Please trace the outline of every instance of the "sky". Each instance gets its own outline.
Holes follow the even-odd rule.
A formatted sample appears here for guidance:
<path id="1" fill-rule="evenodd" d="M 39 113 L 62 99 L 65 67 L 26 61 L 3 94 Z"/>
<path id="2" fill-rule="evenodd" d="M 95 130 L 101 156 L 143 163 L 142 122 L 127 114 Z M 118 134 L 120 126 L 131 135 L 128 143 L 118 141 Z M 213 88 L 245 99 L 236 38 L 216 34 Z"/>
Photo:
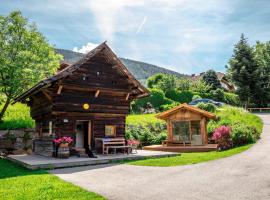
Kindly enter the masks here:
<path id="1" fill-rule="evenodd" d="M 188 74 L 199 73 L 209 69 L 224 72 L 226 65 L 232 54 L 234 45 L 239 39 L 242 32 L 249 39 L 249 43 L 253 45 L 257 40 L 264 41 L 270 41 L 270 0 L 264 0 L 151 0 L 38 0 L 0 0 L 0 15 L 7 15 L 14 10 L 20 10 L 24 16 L 28 18 L 30 22 L 35 22 L 38 28 L 53 46 L 85 53 L 104 41 L 114 50 L 119 57 L 128 58 L 153 64 L 182 73 Z"/>

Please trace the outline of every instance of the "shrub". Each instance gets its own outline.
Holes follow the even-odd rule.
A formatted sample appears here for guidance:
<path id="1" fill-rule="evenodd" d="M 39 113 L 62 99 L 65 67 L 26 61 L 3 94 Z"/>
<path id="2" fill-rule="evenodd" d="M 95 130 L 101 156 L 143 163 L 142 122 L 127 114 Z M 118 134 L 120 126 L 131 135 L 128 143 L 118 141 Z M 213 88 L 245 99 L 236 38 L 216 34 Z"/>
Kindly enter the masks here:
<path id="1" fill-rule="evenodd" d="M 197 94 L 193 95 L 192 100 L 200 99 L 203 98 L 199 95 L 195 95 Z"/>
<path id="2" fill-rule="evenodd" d="M 140 141 L 140 145 L 143 146 L 157 144 L 161 144 L 162 141 L 166 139 L 167 135 L 166 130 L 166 126 L 164 126 L 159 123 L 148 123 L 150 124 L 142 125 L 128 125 L 126 129 L 126 135 L 125 135 L 127 139 L 133 139 L 138 140 Z"/>
<path id="3" fill-rule="evenodd" d="M 199 108 L 209 112 L 215 112 L 217 108 L 214 104 L 210 103 L 201 103 L 203 102 L 199 103 L 195 106 L 197 106 Z"/>
<path id="4" fill-rule="evenodd" d="M 222 101 L 223 103 L 224 99 L 224 91 L 221 89 L 219 88 L 215 90 L 211 90 L 210 93 L 210 98 L 217 101 Z"/>
<path id="5" fill-rule="evenodd" d="M 165 96 L 170 99 L 177 102 L 182 103 L 188 103 L 193 100 L 192 99 L 192 98 L 194 94 L 194 93 L 190 91 L 183 91 L 171 90 L 167 92 L 166 92 Z"/>
<path id="6" fill-rule="evenodd" d="M 227 126 L 221 126 L 217 128 L 214 131 L 212 139 L 218 144 L 218 148 L 221 150 L 225 150 L 231 148 L 232 146 L 231 133 L 230 135 L 231 131 L 231 128 Z"/>
<path id="7" fill-rule="evenodd" d="M 161 105 L 160 107 L 160 111 L 165 111 L 170 109 L 173 108 L 179 104 L 176 103 L 171 103 L 173 104 L 169 104 Z"/>
<path id="8" fill-rule="evenodd" d="M 175 102 L 171 100 L 167 98 L 166 98 L 163 91 L 159 89 L 152 89 L 150 90 L 151 94 L 149 97 L 147 97 L 137 100 L 133 103 L 132 104 L 132 112 L 135 113 L 141 113 L 149 103 L 153 106 L 154 109 L 159 110 L 160 110 L 160 107 L 165 104 L 171 104 Z"/>
<path id="9" fill-rule="evenodd" d="M 212 137 L 214 130 L 222 125 L 231 127 L 231 134 L 233 145 L 236 146 L 252 143 L 257 141 L 262 130 L 262 121 L 259 117 L 248 112 L 241 108 L 234 107 L 230 106 L 224 106 L 222 107 L 217 109 L 215 113 L 217 115 L 218 119 L 219 120 L 210 120 L 207 127 L 209 137 Z"/>
<path id="10" fill-rule="evenodd" d="M 255 127 L 243 124 L 237 123 L 232 126 L 232 136 L 233 144 L 236 146 L 238 146 L 251 143 L 255 143 L 259 138 L 260 134 L 256 129 Z"/>
<path id="11" fill-rule="evenodd" d="M 237 106 L 241 105 L 240 99 L 239 99 L 238 95 L 233 93 L 225 92 L 224 95 L 224 102 L 230 105 Z"/>

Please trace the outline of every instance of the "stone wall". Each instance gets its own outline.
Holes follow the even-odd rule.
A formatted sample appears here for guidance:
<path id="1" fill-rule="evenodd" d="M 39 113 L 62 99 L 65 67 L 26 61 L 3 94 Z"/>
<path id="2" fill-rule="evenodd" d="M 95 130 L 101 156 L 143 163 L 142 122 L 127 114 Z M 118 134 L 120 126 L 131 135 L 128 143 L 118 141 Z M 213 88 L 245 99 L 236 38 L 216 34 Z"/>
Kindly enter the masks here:
<path id="1" fill-rule="evenodd" d="M 35 154 L 38 154 L 44 156 L 49 156 L 49 157 L 53 156 L 53 150 L 54 152 L 53 143 L 53 139 L 51 138 L 37 138 L 39 139 L 34 139 L 33 142 L 33 152 L 34 150 Z"/>
<path id="2" fill-rule="evenodd" d="M 0 152 L 7 153 L 18 154 L 29 153 L 29 155 L 32 151 L 32 141 L 35 135 L 35 129 L 19 129 L 17 130 L 0 130 Z"/>

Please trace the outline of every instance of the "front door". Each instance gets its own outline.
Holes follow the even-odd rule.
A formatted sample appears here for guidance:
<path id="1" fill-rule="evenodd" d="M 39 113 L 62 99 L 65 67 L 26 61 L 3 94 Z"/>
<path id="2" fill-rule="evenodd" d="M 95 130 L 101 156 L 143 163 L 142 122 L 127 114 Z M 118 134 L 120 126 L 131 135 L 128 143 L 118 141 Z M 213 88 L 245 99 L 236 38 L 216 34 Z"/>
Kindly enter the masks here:
<path id="1" fill-rule="evenodd" d="M 91 144 L 92 142 L 91 125 L 91 121 L 76 121 L 76 134 L 75 147 L 78 148 L 90 148 L 91 150 L 92 146 Z"/>

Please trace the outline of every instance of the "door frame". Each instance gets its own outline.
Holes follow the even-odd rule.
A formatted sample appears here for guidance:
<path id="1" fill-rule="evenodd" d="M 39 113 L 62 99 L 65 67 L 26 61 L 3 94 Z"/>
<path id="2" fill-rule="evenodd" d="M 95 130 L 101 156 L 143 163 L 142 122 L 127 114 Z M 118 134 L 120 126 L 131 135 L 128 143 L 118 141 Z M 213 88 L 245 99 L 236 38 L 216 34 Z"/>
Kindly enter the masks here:
<path id="1" fill-rule="evenodd" d="M 88 138 L 87 136 L 88 140 L 87 143 L 90 149 L 92 149 L 92 136 L 93 138 L 92 129 L 92 120 L 75 120 L 75 128 L 76 130 L 76 126 L 77 122 L 88 122 L 88 132 L 87 130 Z M 77 135 L 77 130 L 75 131 L 76 133 Z"/>

